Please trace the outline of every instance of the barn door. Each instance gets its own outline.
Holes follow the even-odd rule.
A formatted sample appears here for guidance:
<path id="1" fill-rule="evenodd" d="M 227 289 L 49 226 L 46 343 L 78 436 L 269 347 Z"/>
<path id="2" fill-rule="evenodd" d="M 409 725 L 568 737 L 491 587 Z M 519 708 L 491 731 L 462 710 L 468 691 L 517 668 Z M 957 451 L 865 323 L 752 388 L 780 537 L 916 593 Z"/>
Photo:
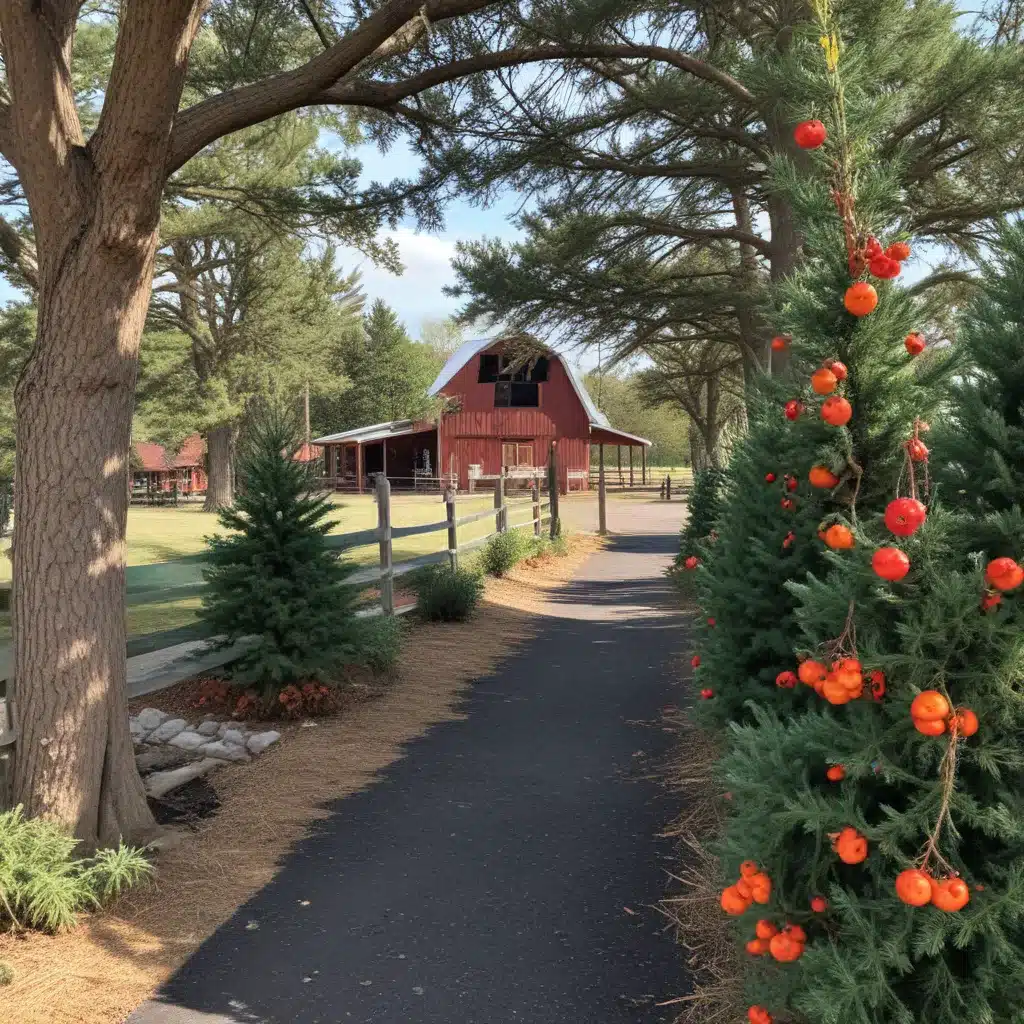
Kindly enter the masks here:
<path id="1" fill-rule="evenodd" d="M 516 466 L 533 468 L 533 444 L 517 444 Z"/>
<path id="2" fill-rule="evenodd" d="M 502 443 L 502 467 L 506 469 L 515 468 L 517 464 L 517 445 L 514 443 Z"/>

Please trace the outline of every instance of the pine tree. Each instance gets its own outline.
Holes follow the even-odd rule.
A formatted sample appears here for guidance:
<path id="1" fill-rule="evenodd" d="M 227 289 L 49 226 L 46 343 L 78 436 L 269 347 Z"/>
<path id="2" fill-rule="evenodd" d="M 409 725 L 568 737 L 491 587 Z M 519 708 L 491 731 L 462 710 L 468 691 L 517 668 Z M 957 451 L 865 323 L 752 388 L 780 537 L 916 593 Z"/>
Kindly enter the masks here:
<path id="1" fill-rule="evenodd" d="M 426 415 L 432 406 L 427 391 L 441 366 L 441 361 L 429 347 L 411 341 L 397 315 L 383 300 L 377 299 L 363 319 L 363 335 L 354 338 L 345 355 L 345 369 L 353 384 L 342 400 L 345 426 L 357 427 L 379 422 L 406 418 L 415 419 Z"/>
<path id="2" fill-rule="evenodd" d="M 725 477 L 724 471 L 716 468 L 693 470 L 693 486 L 687 505 L 687 520 L 681 532 L 680 543 L 680 552 L 676 560 L 678 564 L 682 564 L 686 558 L 696 553 L 696 546 L 706 541 L 714 531 L 721 507 L 721 493 Z"/>
<path id="3" fill-rule="evenodd" d="M 352 568 L 327 547 L 324 539 L 334 525 L 329 519 L 330 502 L 312 492 L 308 467 L 293 459 L 301 440 L 295 421 L 278 407 L 270 406 L 251 422 L 241 444 L 238 459 L 240 493 L 234 506 L 218 512 L 219 523 L 228 533 L 208 539 L 209 568 L 204 574 L 208 584 L 200 616 L 206 631 L 222 647 L 250 637 L 254 639 L 232 669 L 238 680 L 256 684 L 266 696 L 286 685 L 313 677 L 328 683 L 342 663 L 357 656 L 355 593 L 345 582 Z"/>
<path id="4" fill-rule="evenodd" d="M 1024 227 L 1018 223 L 1003 229 L 993 260 L 984 267 L 984 289 L 965 313 L 956 343 L 964 352 L 966 365 L 953 390 L 950 413 L 936 424 L 933 447 L 940 456 L 934 471 L 943 502 L 971 517 L 969 535 L 991 558 L 1017 554 L 1024 527 L 1021 511 L 1024 506 Z M 978 520 L 985 520 L 985 528 L 979 531 Z"/>
<path id="5" fill-rule="evenodd" d="M 851 276 L 860 278 L 864 227 L 885 232 L 895 190 L 885 193 L 885 164 L 863 141 L 871 116 L 855 86 L 860 66 L 855 38 L 843 52 L 826 3 L 818 3 L 826 55 L 830 143 L 809 177 L 780 169 L 779 186 L 796 196 L 806 234 L 806 264 L 780 291 L 784 327 L 793 333 L 796 369 L 809 375 L 813 361 L 837 353 L 848 373 L 840 388 L 853 407 L 848 425 L 834 429 L 825 464 L 850 471 L 836 492 L 835 517 L 854 543 L 825 553 L 823 570 L 789 583 L 802 636 L 792 651 L 794 671 L 799 657 L 803 707 L 753 709 L 753 720 L 733 731 L 720 774 L 733 799 L 722 851 L 728 881 L 742 875 L 745 883 L 722 894 L 752 957 L 745 979 L 754 1022 L 797 1019 L 813 1024 L 951 1024 L 1019 1021 L 1024 969 L 1024 837 L 1022 811 L 1024 705 L 1015 690 L 1024 671 L 1024 637 L 1001 608 L 986 609 L 985 559 L 964 567 L 955 518 L 933 504 L 914 530 L 892 515 L 915 507 L 889 505 L 901 491 L 910 500 L 929 498 L 919 445 L 921 420 L 930 416 L 953 362 L 936 353 L 911 357 L 899 342 L 923 313 L 899 286 L 877 282 L 878 306 L 859 318 L 842 311 Z M 822 57 L 807 50 L 806 74 L 813 75 Z M 1002 596 L 1006 604 L 1020 600 L 1020 586 Z M 840 79 L 836 63 L 851 70 L 849 83 Z"/>
<path id="6" fill-rule="evenodd" d="M 737 447 L 724 476 L 714 534 L 695 551 L 702 564 L 695 569 L 703 622 L 698 626 L 697 686 L 706 700 L 698 715 L 703 725 L 717 728 L 749 717 L 748 700 L 788 707 L 804 696 L 794 691 L 792 679 L 782 674 L 792 669 L 792 651 L 800 631 L 794 615 L 795 600 L 785 584 L 822 565 L 823 555 L 817 533 L 825 508 L 826 494 L 810 485 L 807 476 L 812 461 L 804 434 L 784 417 L 781 404 L 769 397 L 779 388 L 764 380 L 764 398 L 755 406 L 748 435 Z M 823 442 L 825 427 L 812 421 L 805 428 Z"/>

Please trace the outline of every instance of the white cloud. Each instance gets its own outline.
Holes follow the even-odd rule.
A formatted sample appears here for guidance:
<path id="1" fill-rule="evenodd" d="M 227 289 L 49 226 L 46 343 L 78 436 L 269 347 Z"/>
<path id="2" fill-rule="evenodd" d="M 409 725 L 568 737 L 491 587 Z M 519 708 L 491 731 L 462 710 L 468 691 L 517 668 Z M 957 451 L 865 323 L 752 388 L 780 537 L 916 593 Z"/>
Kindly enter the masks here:
<path id="1" fill-rule="evenodd" d="M 455 253 L 455 241 L 417 232 L 410 228 L 400 227 L 386 235 L 397 244 L 405 271 L 399 276 L 373 264 L 359 251 L 347 247 L 339 249 L 337 263 L 346 272 L 358 266 L 362 270 L 363 289 L 369 301 L 380 298 L 396 310 L 411 336 L 418 337 L 424 320 L 442 318 L 453 314 L 458 309 L 458 302 L 443 293 L 442 287 L 455 281 L 450 262 Z"/>

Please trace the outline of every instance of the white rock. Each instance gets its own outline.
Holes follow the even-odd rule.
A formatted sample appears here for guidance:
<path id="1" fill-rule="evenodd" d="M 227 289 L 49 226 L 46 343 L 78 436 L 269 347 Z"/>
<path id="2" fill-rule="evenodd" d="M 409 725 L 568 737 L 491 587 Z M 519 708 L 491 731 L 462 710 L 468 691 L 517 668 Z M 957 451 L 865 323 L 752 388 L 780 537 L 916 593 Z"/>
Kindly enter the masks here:
<path id="1" fill-rule="evenodd" d="M 244 747 L 226 743 L 222 741 L 217 741 L 205 744 L 198 749 L 199 753 L 207 758 L 214 758 L 225 761 L 249 761 L 249 756 Z"/>
<path id="2" fill-rule="evenodd" d="M 155 730 L 148 738 L 148 742 L 153 743 L 165 743 L 187 728 L 187 722 L 183 719 L 172 719 L 166 721 Z"/>
<path id="3" fill-rule="evenodd" d="M 226 732 L 234 728 L 233 723 L 229 722 L 222 722 L 218 724 L 217 734 L 218 738 L 222 738 Z"/>
<path id="4" fill-rule="evenodd" d="M 245 747 L 247 737 L 241 730 L 235 729 L 229 729 L 222 734 L 221 738 L 224 743 Z"/>
<path id="5" fill-rule="evenodd" d="M 156 729 L 161 725 L 169 718 L 168 714 L 153 708 L 148 708 L 140 712 L 136 719 L 143 731 L 148 732 Z"/>
<path id="6" fill-rule="evenodd" d="M 203 737 L 210 737 L 218 734 L 219 724 L 216 720 L 205 720 L 197 727 L 196 732 Z"/>
<path id="7" fill-rule="evenodd" d="M 148 795 L 158 798 L 204 774 L 222 762 L 212 758 L 208 758 L 173 770 L 153 773 L 144 780 L 144 786 Z"/>
<path id="8" fill-rule="evenodd" d="M 272 744 L 278 741 L 280 737 L 280 733 L 275 731 L 266 731 L 251 735 L 248 740 L 247 748 L 250 753 L 255 755 L 261 753 Z"/>
<path id="9" fill-rule="evenodd" d="M 186 729 L 176 735 L 169 740 L 168 745 L 178 747 L 184 750 L 192 751 L 196 750 L 207 742 L 206 738 L 197 732 Z"/>

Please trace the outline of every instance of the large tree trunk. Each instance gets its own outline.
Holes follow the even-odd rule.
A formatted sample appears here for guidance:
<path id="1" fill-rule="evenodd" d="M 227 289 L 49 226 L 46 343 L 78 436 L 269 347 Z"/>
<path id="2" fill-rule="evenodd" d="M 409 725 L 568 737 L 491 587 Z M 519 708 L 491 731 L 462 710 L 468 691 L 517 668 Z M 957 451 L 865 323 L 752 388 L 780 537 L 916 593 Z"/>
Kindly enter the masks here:
<path id="1" fill-rule="evenodd" d="M 206 435 L 207 449 L 207 489 L 204 510 L 213 511 L 229 506 L 233 503 L 234 491 L 233 466 L 233 427 L 228 424 L 211 428 Z"/>
<path id="2" fill-rule="evenodd" d="M 20 733 L 16 748 L 14 795 L 30 815 L 44 814 L 69 826 L 87 845 L 117 843 L 123 837 L 137 836 L 154 825 L 134 762 L 127 713 L 124 572 L 128 459 L 138 349 L 149 298 L 156 242 L 155 229 L 128 250 L 107 245 L 106 232 L 93 221 L 69 247 L 67 258 L 41 277 L 36 348 L 16 390 L 18 466 L 13 550 L 14 698 Z"/>

